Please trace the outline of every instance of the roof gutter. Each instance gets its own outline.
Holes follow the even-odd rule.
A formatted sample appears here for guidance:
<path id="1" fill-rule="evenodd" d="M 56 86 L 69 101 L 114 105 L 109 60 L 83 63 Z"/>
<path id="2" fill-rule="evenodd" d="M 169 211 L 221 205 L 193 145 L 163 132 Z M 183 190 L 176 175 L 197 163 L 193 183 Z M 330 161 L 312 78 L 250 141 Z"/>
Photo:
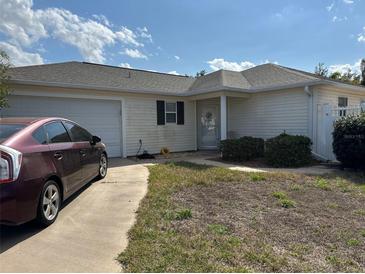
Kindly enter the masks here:
<path id="1" fill-rule="evenodd" d="M 179 96 L 183 96 L 186 94 L 175 93 L 177 94 L 172 94 L 164 92 L 159 90 L 133 89 L 123 89 L 110 87 L 96 86 L 81 84 L 82 85 L 76 84 L 65 83 L 53 82 L 38 81 L 28 80 L 22 80 L 12 79 L 7 81 L 8 84 L 28 85 L 39 86 L 54 87 L 61 88 L 84 89 L 103 91 L 125 92 L 136 93 L 151 94 L 162 95 Z"/>
<path id="2" fill-rule="evenodd" d="M 131 93 L 152 94 L 170 96 L 188 97 L 201 94 L 212 93 L 220 91 L 229 91 L 247 93 L 255 93 L 269 91 L 302 87 L 308 87 L 322 84 L 335 86 L 349 89 L 357 91 L 361 91 L 365 92 L 365 88 L 360 86 L 356 86 L 344 83 L 340 83 L 328 80 L 318 80 L 282 85 L 250 89 L 245 89 L 226 86 L 222 86 L 213 88 L 205 89 L 184 91 L 180 91 L 175 94 L 173 94 L 159 90 L 141 89 L 125 89 L 109 87 L 97 86 L 81 84 L 76 84 L 53 82 L 26 80 L 11 79 L 11 80 L 6 81 L 11 84 L 43 86 L 64 88 L 83 89 L 105 91 L 124 92 Z"/>

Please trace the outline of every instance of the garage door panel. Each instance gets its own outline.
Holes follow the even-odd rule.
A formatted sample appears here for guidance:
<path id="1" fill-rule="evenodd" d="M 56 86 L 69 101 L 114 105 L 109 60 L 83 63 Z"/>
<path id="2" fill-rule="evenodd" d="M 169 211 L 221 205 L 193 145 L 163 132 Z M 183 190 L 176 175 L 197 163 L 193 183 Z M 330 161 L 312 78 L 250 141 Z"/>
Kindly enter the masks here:
<path id="1" fill-rule="evenodd" d="M 80 99 L 30 96 L 9 96 L 9 103 L 10 107 L 2 110 L 1 113 L 4 117 L 8 116 L 27 117 L 63 117 L 74 121 L 84 127 L 94 135 L 101 137 L 102 141 L 106 144 L 108 155 L 112 157 L 116 157 L 121 156 L 121 108 L 120 101 L 106 100 Z"/>

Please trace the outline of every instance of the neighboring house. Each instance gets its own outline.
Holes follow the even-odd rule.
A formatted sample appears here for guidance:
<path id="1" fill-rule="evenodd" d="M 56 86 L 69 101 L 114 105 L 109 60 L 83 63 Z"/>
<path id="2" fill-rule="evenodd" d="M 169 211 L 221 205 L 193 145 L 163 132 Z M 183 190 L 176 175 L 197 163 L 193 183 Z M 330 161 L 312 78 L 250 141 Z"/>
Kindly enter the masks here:
<path id="1" fill-rule="evenodd" d="M 365 88 L 322 78 L 313 74 L 272 64 L 265 64 L 240 72 L 221 70 L 196 78 L 81 62 L 68 62 L 63 63 L 11 68 L 11 94 L 9 98 L 9 108 L 1 109 L 1 116 L 57 116 L 69 118 L 88 128 L 94 134 L 100 136 L 107 146 L 107 151 L 111 157 L 136 155 L 142 140 L 142 148 L 151 153 L 158 153 L 162 147 L 168 147 L 172 151 L 188 151 L 200 149 L 215 149 L 220 139 L 252 136 L 268 138 L 284 132 L 309 136 L 313 141 L 313 152 L 318 151 L 317 140 L 319 128 L 318 117 L 324 103 L 335 106 L 358 105 L 365 99 Z"/>

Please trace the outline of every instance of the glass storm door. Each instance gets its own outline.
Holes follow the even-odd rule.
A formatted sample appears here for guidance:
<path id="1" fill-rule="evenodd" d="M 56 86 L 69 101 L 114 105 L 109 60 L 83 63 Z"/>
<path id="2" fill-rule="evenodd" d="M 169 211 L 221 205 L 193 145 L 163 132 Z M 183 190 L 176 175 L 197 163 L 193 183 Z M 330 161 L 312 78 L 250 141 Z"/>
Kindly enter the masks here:
<path id="1" fill-rule="evenodd" d="M 200 148 L 205 148 L 207 149 L 212 148 L 216 148 L 217 147 L 218 137 L 218 119 L 217 115 L 218 111 L 217 107 L 211 106 L 205 106 L 201 108 L 200 122 Z"/>

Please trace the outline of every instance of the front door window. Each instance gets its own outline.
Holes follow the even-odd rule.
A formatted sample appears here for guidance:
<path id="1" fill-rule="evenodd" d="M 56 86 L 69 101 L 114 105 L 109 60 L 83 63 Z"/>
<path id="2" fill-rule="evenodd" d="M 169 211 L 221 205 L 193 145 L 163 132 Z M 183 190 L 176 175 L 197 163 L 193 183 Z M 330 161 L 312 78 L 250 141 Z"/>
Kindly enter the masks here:
<path id="1" fill-rule="evenodd" d="M 200 146 L 204 148 L 213 148 L 217 146 L 218 135 L 217 137 L 218 129 L 217 113 L 216 109 L 212 108 L 204 108 L 206 109 L 202 110 L 200 119 L 201 133 Z"/>

